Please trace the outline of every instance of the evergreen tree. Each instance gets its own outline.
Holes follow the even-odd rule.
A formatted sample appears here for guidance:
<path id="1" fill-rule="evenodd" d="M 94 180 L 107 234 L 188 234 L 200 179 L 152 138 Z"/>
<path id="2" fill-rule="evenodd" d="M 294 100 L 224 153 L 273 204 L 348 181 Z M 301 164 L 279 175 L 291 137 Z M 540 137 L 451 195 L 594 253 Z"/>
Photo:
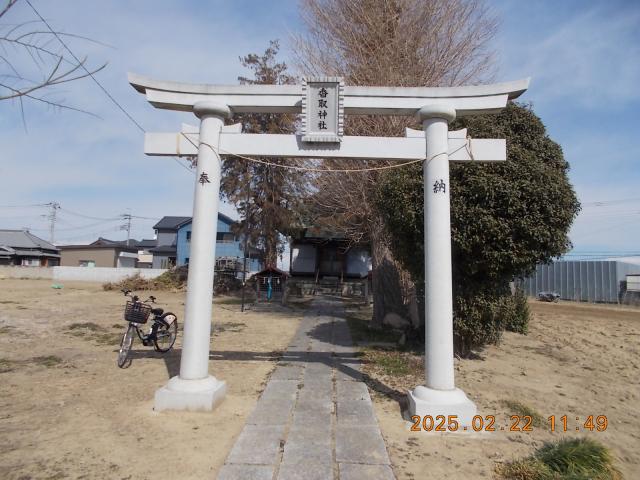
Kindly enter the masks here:
<path id="1" fill-rule="evenodd" d="M 263 252 L 265 265 L 275 267 L 278 256 L 284 249 L 281 234 L 286 234 L 295 220 L 296 206 L 300 204 L 305 195 L 307 181 L 302 172 L 230 156 L 223 163 L 221 190 L 223 196 L 237 208 L 243 219 L 238 229 L 243 233 L 248 231 L 249 243 Z M 240 84 L 294 84 L 296 79 L 288 74 L 286 63 L 277 61 L 279 46 L 278 41 L 271 41 L 269 46 L 262 55 L 250 54 L 240 58 L 242 65 L 252 71 L 254 78 L 238 77 Z M 264 113 L 266 114 L 239 114 L 234 116 L 234 121 L 240 122 L 244 133 L 290 134 L 295 132 L 296 116 L 281 114 Z M 283 165 L 301 165 L 301 160 L 257 157 L 259 161 Z"/>
<path id="2" fill-rule="evenodd" d="M 454 311 L 454 334 L 457 352 L 462 355 L 487 343 L 496 343 L 505 328 L 526 332 L 528 316 L 526 305 L 518 295 L 512 296 L 508 285 L 512 280 L 530 274 L 539 262 L 548 262 L 566 252 L 571 246 L 568 236 L 569 228 L 581 208 L 567 176 L 569 165 L 564 159 L 561 147 L 547 136 L 543 123 L 528 106 L 511 103 L 499 114 L 459 118 L 451 125 L 451 129 L 466 128 L 472 138 L 507 138 L 507 162 L 491 164 L 451 164 L 451 211 Z M 423 182 L 421 165 L 416 165 L 393 171 L 386 175 L 378 191 L 377 203 L 392 238 L 392 249 L 396 257 L 410 272 L 416 283 L 424 284 Z"/>

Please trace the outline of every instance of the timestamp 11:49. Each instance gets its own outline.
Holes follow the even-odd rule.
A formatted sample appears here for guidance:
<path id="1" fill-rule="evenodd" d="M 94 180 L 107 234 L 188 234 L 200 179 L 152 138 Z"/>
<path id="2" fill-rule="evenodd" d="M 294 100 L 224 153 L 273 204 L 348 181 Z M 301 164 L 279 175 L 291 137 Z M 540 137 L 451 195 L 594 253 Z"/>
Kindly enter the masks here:
<path id="1" fill-rule="evenodd" d="M 433 416 L 427 415 L 423 417 L 417 416 L 411 416 L 412 426 L 410 431 L 433 431 L 438 432 L 471 431 L 489 431 L 532 432 L 535 421 L 531 415 L 511 415 L 509 425 L 496 424 L 496 417 L 492 415 L 482 416 L 478 415 L 474 416 L 470 426 L 460 426 L 457 415 L 446 416 L 442 415 Z M 574 429 L 577 431 L 584 430 L 601 432 L 607 430 L 608 422 L 606 415 L 588 415 L 582 422 L 579 417 L 575 417 L 577 423 L 573 424 L 567 415 L 560 416 L 556 422 L 556 415 L 551 415 L 547 420 L 551 432 L 561 431 L 566 432 Z"/>
<path id="2" fill-rule="evenodd" d="M 594 417 L 593 415 L 589 415 L 582 426 L 583 429 L 591 431 L 605 431 L 608 425 L 608 421 L 606 415 L 601 415 Z M 559 417 L 560 422 L 556 423 L 556 415 L 552 415 L 546 420 L 548 420 L 551 432 L 555 432 L 557 430 L 566 432 L 568 429 L 568 416 L 566 415 Z M 580 421 L 579 417 L 576 417 L 576 421 Z"/>

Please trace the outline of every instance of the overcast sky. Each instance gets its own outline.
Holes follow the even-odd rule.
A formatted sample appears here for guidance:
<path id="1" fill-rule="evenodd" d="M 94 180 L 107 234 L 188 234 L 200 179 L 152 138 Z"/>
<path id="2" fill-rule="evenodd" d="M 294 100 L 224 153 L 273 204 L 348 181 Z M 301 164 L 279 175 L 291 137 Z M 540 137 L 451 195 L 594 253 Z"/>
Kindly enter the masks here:
<path id="1" fill-rule="evenodd" d="M 520 99 L 532 103 L 552 138 L 561 144 L 571 167 L 570 178 L 584 207 L 571 233 L 575 253 L 638 253 L 640 233 L 640 159 L 638 110 L 640 106 L 640 2 L 535 1 L 494 1 L 489 3 L 501 19 L 500 31 L 495 40 L 499 67 L 496 82 L 532 76 L 531 88 Z M 49 97 L 95 113 L 99 118 L 25 102 L 25 131 L 18 102 L 0 101 L 0 228 L 28 227 L 36 234 L 48 239 L 47 208 L 18 206 L 60 202 L 57 243 L 82 243 L 100 236 L 117 239 L 125 237 L 118 220 L 110 220 L 125 212 L 149 219 L 133 219 L 132 238 L 153 237 L 153 219 L 168 215 L 192 215 L 193 174 L 171 159 L 144 156 L 142 134 L 91 80 L 81 80 L 59 88 Z M 88 56 L 90 66 L 109 65 L 95 77 L 147 131 L 177 131 L 182 122 L 196 124 L 195 116 L 155 109 L 127 84 L 127 71 L 160 79 L 204 83 L 236 83 L 238 75 L 244 74 L 237 57 L 266 49 L 269 39 L 281 39 L 285 61 L 289 34 L 300 29 L 296 1 L 150 1 L 30 1 L 55 29 L 92 38 L 101 44 L 66 37 L 69 45 L 78 57 Z M 16 23 L 37 19 L 27 3 L 20 0 L 1 23 Z M 237 218 L 233 208 L 224 205 L 223 212 Z"/>

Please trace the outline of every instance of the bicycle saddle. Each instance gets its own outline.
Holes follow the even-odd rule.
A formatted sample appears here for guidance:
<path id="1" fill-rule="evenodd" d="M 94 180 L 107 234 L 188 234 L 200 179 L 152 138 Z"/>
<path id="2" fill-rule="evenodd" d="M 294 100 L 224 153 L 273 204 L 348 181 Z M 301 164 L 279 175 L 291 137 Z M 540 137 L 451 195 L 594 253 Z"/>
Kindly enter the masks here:
<path id="1" fill-rule="evenodd" d="M 164 311 L 163 308 L 153 308 L 155 309 L 151 309 L 151 311 L 154 315 L 158 316 L 162 315 Z"/>

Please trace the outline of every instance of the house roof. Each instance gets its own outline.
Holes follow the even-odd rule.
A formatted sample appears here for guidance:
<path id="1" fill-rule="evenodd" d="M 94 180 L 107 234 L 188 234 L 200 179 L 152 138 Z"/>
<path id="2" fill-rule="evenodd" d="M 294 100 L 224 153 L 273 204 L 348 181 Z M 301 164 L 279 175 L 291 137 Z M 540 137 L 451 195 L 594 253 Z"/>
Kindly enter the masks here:
<path id="1" fill-rule="evenodd" d="M 128 252 L 138 252 L 138 241 L 131 239 L 130 241 L 130 245 L 127 245 L 127 241 L 117 241 L 106 239 L 100 236 L 97 240 L 89 244 L 75 245 L 67 245 L 59 246 L 59 250 L 84 250 L 107 249 L 115 249 Z"/>
<path id="2" fill-rule="evenodd" d="M 192 217 L 191 217 L 164 216 L 158 223 L 153 226 L 154 229 L 160 229 L 177 230 L 184 225 L 189 223 L 192 221 Z M 236 223 L 237 222 L 228 216 L 218 212 L 218 220 L 219 220 L 229 225 Z"/>
<path id="3" fill-rule="evenodd" d="M 230 225 L 234 223 L 236 223 L 236 221 L 225 215 L 221 213 L 218 213 L 218 219 Z"/>
<path id="4" fill-rule="evenodd" d="M 52 244 L 34 235 L 27 231 L 21 230 L 0 230 L 0 245 L 11 247 L 17 249 L 40 249 L 57 251 L 59 249 Z"/>
<path id="5" fill-rule="evenodd" d="M 20 256 L 37 257 L 41 257 L 60 258 L 60 255 L 57 253 L 52 253 L 33 250 L 26 250 L 14 249 L 14 255 Z"/>
<path id="6" fill-rule="evenodd" d="M 173 216 L 165 216 L 157 223 L 152 227 L 155 229 L 172 229 L 176 230 L 183 224 L 191 221 L 191 217 Z"/>
<path id="7" fill-rule="evenodd" d="M 277 268 L 273 267 L 266 267 L 266 268 L 255 274 L 256 275 L 276 274 L 275 275 L 287 277 L 289 274 Z"/>
<path id="8" fill-rule="evenodd" d="M 127 246 L 140 248 L 145 247 L 154 247 L 157 243 L 155 239 L 145 239 L 138 241 L 134 239 L 130 239 L 128 246 L 126 240 L 112 240 L 100 237 L 96 240 L 88 245 L 95 246 Z"/>
<path id="9" fill-rule="evenodd" d="M 137 242 L 137 246 L 140 247 L 155 247 L 157 243 L 157 240 L 155 239 L 142 239 L 141 241 Z"/>
<path id="10" fill-rule="evenodd" d="M 127 246 L 127 240 L 116 240 L 116 241 L 100 237 L 96 240 L 88 245 L 95 246 Z M 138 242 L 134 239 L 129 239 L 129 246 L 136 246 Z"/>
<path id="11" fill-rule="evenodd" d="M 159 253 L 164 253 L 169 254 L 173 253 L 175 254 L 177 250 L 175 243 L 174 245 L 165 245 L 159 246 L 149 249 L 149 252 L 154 254 Z"/>

